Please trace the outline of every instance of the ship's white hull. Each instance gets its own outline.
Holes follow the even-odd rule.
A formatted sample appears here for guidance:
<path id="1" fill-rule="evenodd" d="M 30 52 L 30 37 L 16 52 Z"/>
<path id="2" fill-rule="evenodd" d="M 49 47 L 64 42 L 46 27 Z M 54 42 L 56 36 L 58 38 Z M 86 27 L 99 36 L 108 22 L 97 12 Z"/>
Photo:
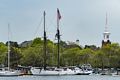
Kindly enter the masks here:
<path id="1" fill-rule="evenodd" d="M 75 75 L 88 75 L 93 73 L 92 68 L 91 70 L 87 70 L 86 68 L 86 70 L 78 68 L 77 66 L 75 69 Z"/>
<path id="2" fill-rule="evenodd" d="M 92 74 L 92 71 L 80 71 L 75 73 L 77 75 L 88 75 Z"/>
<path id="3" fill-rule="evenodd" d="M 88 75 L 92 74 L 93 71 L 84 70 L 78 69 L 80 70 L 76 70 L 75 73 L 77 75 Z"/>
<path id="4" fill-rule="evenodd" d="M 71 75 L 75 74 L 75 72 L 71 70 L 67 70 L 59 69 L 51 70 L 47 70 L 41 69 L 31 68 L 31 71 L 33 75 L 44 76 L 52 76 L 65 75 Z"/>
<path id="5" fill-rule="evenodd" d="M 74 75 L 75 74 L 75 70 L 68 69 L 63 71 L 65 74 L 66 75 Z"/>
<path id="6" fill-rule="evenodd" d="M 39 69 L 34 69 L 36 68 L 32 69 L 31 70 L 31 71 L 33 75 L 44 76 L 53 76 L 62 75 L 61 71 L 50 70 L 46 70 L 42 69 L 43 70 Z"/>
<path id="7" fill-rule="evenodd" d="M 65 69 L 61 69 L 47 70 L 41 69 L 32 67 L 31 70 L 31 71 L 33 75 L 46 76 L 51 76 L 64 75 L 87 75 L 92 74 L 93 71 L 92 70 L 88 71 L 90 70 L 83 70 L 79 68 L 76 67 L 74 70 L 72 70 L 68 68 L 64 70 Z"/>
<path id="8" fill-rule="evenodd" d="M 19 76 L 20 74 L 20 72 L 18 71 L 0 71 L 0 76 Z"/>

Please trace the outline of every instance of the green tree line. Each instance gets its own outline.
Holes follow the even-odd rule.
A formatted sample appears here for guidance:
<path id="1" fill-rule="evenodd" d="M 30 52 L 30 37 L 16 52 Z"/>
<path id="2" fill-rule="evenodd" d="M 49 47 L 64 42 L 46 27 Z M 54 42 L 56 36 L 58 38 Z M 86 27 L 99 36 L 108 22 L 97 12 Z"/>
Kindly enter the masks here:
<path id="1" fill-rule="evenodd" d="M 90 64 L 95 68 L 120 68 L 120 45 L 117 43 L 108 44 L 108 45 L 101 47 L 96 47 L 95 45 L 87 46 L 87 44 L 84 48 L 76 44 L 69 44 L 63 41 L 60 41 L 60 65 L 63 66 L 76 66 L 82 64 Z M 10 41 L 11 46 L 10 47 L 10 57 L 11 67 L 16 67 L 17 65 L 30 66 L 42 67 L 43 65 L 44 60 L 43 57 L 44 56 L 43 51 L 43 40 L 40 38 L 35 38 L 35 39 L 29 42 L 30 43 L 24 42 L 24 47 L 23 44 L 19 45 L 15 42 Z M 54 42 L 50 40 L 47 40 L 47 62 L 47 66 L 57 66 L 57 43 Z M 1 42 L 0 45 L 0 64 L 5 64 L 3 65 L 7 66 L 7 43 L 5 44 Z"/>

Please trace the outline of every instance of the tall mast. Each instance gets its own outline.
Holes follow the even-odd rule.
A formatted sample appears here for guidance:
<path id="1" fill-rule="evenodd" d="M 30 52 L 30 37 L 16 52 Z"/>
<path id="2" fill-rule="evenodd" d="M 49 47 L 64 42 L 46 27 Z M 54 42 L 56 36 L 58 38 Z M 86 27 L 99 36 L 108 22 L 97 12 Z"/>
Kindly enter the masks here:
<path id="1" fill-rule="evenodd" d="M 58 66 L 57 66 L 59 69 L 60 65 L 60 53 L 59 55 L 60 51 L 60 35 L 59 24 L 56 26 L 58 26 L 57 31 L 57 35 L 58 43 L 57 47 L 58 45 Z"/>
<path id="2" fill-rule="evenodd" d="M 9 37 L 10 32 L 9 34 L 10 26 L 8 23 L 8 70 L 10 70 L 10 43 L 9 39 L 10 35 Z"/>
<path id="3" fill-rule="evenodd" d="M 46 51 L 46 41 L 47 43 L 46 39 L 46 35 L 45 24 L 45 14 L 46 16 L 45 10 L 43 14 L 44 18 L 44 70 L 46 70 L 46 54 L 47 56 Z"/>
<path id="4" fill-rule="evenodd" d="M 57 44 L 58 48 L 58 66 L 57 66 L 59 69 L 60 65 L 60 33 L 59 26 L 59 22 L 61 18 L 61 16 L 58 8 L 57 10 L 57 36 L 56 34 L 58 41 L 58 46 Z"/>

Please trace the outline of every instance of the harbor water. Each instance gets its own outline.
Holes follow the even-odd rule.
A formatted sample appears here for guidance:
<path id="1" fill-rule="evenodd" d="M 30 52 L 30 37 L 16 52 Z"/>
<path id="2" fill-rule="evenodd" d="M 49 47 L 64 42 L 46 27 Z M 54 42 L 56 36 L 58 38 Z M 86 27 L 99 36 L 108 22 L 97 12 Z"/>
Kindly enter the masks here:
<path id="1" fill-rule="evenodd" d="M 120 80 L 120 76 L 113 76 L 103 75 L 105 76 L 101 75 L 72 75 L 70 76 L 26 76 L 12 77 L 0 77 L 0 80 Z"/>

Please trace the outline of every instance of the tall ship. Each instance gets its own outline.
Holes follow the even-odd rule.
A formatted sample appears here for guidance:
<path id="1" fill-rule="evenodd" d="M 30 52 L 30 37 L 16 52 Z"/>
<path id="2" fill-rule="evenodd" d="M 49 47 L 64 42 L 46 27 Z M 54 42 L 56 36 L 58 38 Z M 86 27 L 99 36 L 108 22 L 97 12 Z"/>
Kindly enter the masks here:
<path id="1" fill-rule="evenodd" d="M 33 67 L 32 66 L 31 71 L 33 75 L 46 76 L 51 76 L 58 75 L 62 75 L 62 69 L 54 68 L 47 68 L 46 62 L 47 58 L 46 59 L 47 54 L 46 51 L 47 39 L 46 34 L 45 21 L 45 17 L 46 15 L 45 10 L 43 14 L 44 18 L 44 48 L 43 46 L 44 50 L 43 48 L 44 52 L 44 67 L 43 68 L 39 68 Z"/>

